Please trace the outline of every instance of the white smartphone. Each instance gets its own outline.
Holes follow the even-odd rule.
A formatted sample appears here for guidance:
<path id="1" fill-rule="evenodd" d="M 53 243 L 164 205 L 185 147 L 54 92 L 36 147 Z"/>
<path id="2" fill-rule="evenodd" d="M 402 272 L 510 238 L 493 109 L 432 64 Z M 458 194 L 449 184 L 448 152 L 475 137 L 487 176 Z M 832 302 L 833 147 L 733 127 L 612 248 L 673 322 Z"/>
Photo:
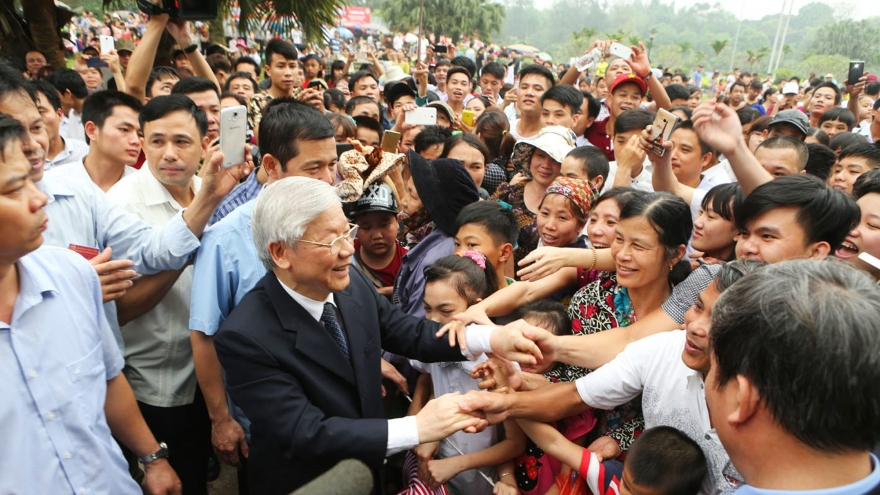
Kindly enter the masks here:
<path id="1" fill-rule="evenodd" d="M 632 49 L 620 43 L 616 42 L 612 42 L 609 48 L 609 53 L 619 58 L 627 59 L 631 59 L 632 55 Z"/>
<path id="2" fill-rule="evenodd" d="M 866 252 L 863 252 L 859 254 L 858 258 L 863 261 L 871 265 L 876 268 L 880 269 L 880 259 Z"/>
<path id="3" fill-rule="evenodd" d="M 419 107 L 406 113 L 406 117 L 405 120 L 407 124 L 416 125 L 436 125 L 437 121 L 437 109 L 432 107 Z"/>
<path id="4" fill-rule="evenodd" d="M 659 156 L 665 155 L 665 148 L 663 148 L 661 143 L 669 140 L 674 127 L 679 120 L 679 117 L 662 108 L 658 112 L 652 127 L 651 135 L 653 144 L 652 151 Z"/>
<path id="5" fill-rule="evenodd" d="M 245 147 L 247 139 L 247 110 L 245 106 L 238 106 L 226 108 L 221 110 L 220 119 L 220 150 L 223 154 L 224 159 L 221 165 L 224 169 L 241 164 L 245 161 Z"/>
<path id="6" fill-rule="evenodd" d="M 101 54 L 108 54 L 115 49 L 115 41 L 113 36 L 106 35 L 102 35 L 99 37 L 100 43 L 100 50 Z"/>

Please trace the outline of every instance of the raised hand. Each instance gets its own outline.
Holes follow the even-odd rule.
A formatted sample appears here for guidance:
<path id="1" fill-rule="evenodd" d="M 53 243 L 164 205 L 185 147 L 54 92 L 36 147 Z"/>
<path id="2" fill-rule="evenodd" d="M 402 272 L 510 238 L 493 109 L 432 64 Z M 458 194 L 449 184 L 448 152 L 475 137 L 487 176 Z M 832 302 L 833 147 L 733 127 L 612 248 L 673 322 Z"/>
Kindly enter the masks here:
<path id="1" fill-rule="evenodd" d="M 126 294 L 127 289 L 133 285 L 132 279 L 138 274 L 131 268 L 134 263 L 130 260 L 111 260 L 112 252 L 112 248 L 107 247 L 100 253 L 88 261 L 98 274 L 101 285 L 103 302 L 109 302 L 120 298 Z"/>
<path id="2" fill-rule="evenodd" d="M 705 143 L 714 148 L 720 153 L 727 155 L 731 154 L 744 140 L 742 132 L 742 126 L 735 111 L 725 104 L 713 98 L 705 101 L 694 110 L 692 116 L 693 126 L 700 137 Z"/>

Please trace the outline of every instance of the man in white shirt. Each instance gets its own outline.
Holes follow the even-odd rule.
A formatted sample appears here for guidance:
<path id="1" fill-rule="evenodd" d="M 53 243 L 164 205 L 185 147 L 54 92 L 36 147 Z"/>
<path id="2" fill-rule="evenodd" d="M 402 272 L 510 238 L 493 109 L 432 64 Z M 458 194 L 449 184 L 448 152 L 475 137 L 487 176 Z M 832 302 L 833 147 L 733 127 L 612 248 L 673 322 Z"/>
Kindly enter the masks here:
<path id="1" fill-rule="evenodd" d="M 130 165 L 136 162 L 140 151 L 140 125 L 137 117 L 143 107 L 140 101 L 128 94 L 116 91 L 105 90 L 96 93 L 87 98 L 82 108 L 88 142 L 90 147 L 88 155 L 81 162 L 57 169 L 52 174 L 69 174 L 90 180 L 106 192 L 122 178 L 136 170 Z"/>
<path id="2" fill-rule="evenodd" d="M 125 371 L 146 422 L 153 432 L 165 441 L 175 454 L 168 459 L 180 478 L 186 493 L 206 493 L 208 458 L 211 452 L 211 427 L 204 400 L 197 386 L 189 334 L 189 306 L 192 282 L 192 267 L 188 264 L 182 269 L 141 277 L 118 303 L 122 335 L 125 345 Z M 144 149 L 147 159 L 144 167 L 122 179 L 108 191 L 108 198 L 155 227 L 164 226 L 192 202 L 202 181 L 196 175 L 206 143 L 207 119 L 204 112 L 187 96 L 169 95 L 150 99 L 140 114 L 144 132 Z"/>
<path id="3" fill-rule="evenodd" d="M 59 96 L 54 87 L 46 81 L 32 81 L 37 94 L 37 106 L 49 137 L 49 148 L 46 154 L 46 170 L 63 165 L 80 162 L 89 153 L 89 146 L 82 140 L 61 137 L 60 125 L 64 116 Z"/>
<path id="4" fill-rule="evenodd" d="M 89 95 L 88 90 L 82 77 L 78 72 L 72 69 L 60 69 L 49 75 L 45 80 L 52 84 L 59 93 L 64 114 L 60 128 L 60 134 L 65 138 L 76 139 L 86 141 L 85 133 L 81 115 L 83 105 L 85 100 Z"/>

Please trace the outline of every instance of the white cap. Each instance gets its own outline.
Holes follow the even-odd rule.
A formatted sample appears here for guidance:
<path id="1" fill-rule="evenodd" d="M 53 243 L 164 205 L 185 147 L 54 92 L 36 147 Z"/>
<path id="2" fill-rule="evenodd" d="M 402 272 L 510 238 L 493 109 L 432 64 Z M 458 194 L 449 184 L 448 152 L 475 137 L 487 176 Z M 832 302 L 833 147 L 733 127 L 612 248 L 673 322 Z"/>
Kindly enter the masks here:
<path id="1" fill-rule="evenodd" d="M 793 82 L 790 82 L 783 85 L 782 92 L 783 95 L 792 94 L 797 94 L 799 93 L 799 89 L 797 83 Z"/>

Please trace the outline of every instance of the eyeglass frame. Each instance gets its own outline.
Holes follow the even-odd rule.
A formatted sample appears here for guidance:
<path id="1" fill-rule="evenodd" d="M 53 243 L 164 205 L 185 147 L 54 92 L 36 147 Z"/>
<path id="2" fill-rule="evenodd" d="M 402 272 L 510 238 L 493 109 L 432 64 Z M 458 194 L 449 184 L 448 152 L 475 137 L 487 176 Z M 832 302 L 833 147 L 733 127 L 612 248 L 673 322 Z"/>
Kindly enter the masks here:
<path id="1" fill-rule="evenodd" d="M 338 242 L 345 240 L 353 244 L 355 238 L 359 227 L 357 224 L 348 223 L 350 230 L 346 233 L 334 239 L 329 243 L 325 243 L 301 239 L 297 240 L 297 242 L 301 242 L 318 246 L 329 248 L 331 255 L 336 255 L 341 251 L 342 247 L 341 245 L 334 251 L 334 246 L 336 246 Z"/>

